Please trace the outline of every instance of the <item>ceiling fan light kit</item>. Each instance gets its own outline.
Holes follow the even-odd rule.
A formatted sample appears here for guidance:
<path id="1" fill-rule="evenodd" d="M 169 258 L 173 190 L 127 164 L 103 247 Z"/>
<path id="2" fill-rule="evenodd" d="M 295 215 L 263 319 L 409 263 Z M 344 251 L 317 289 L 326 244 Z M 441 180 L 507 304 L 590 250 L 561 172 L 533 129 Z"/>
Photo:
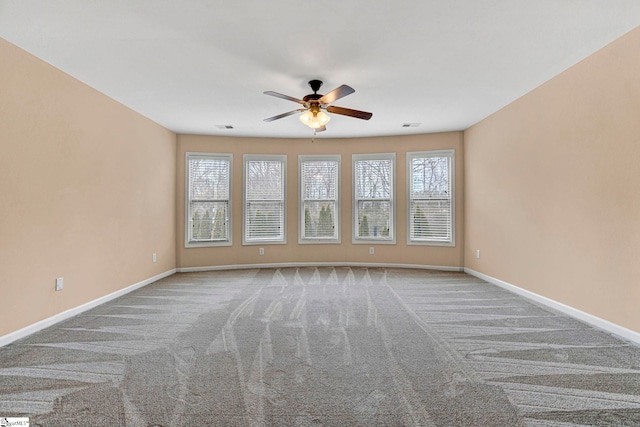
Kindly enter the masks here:
<path id="1" fill-rule="evenodd" d="M 330 117 L 324 112 L 320 111 L 320 107 L 316 106 L 312 106 L 310 109 L 303 113 L 300 117 L 301 122 L 309 127 L 313 129 L 317 129 L 326 125 L 330 121 Z"/>
<path id="2" fill-rule="evenodd" d="M 298 109 L 265 119 L 264 122 L 269 122 L 289 116 L 299 112 L 304 112 L 300 117 L 301 122 L 318 132 L 326 130 L 326 125 L 330 120 L 330 116 L 323 111 L 324 110 L 330 113 L 368 120 L 372 117 L 372 113 L 329 105 L 329 104 L 356 91 L 347 85 L 342 85 L 325 95 L 316 93 L 324 83 L 319 80 L 311 80 L 308 83 L 314 93 L 305 96 L 301 99 L 271 91 L 265 91 L 264 94 L 292 101 L 302 105 L 304 108 Z"/>

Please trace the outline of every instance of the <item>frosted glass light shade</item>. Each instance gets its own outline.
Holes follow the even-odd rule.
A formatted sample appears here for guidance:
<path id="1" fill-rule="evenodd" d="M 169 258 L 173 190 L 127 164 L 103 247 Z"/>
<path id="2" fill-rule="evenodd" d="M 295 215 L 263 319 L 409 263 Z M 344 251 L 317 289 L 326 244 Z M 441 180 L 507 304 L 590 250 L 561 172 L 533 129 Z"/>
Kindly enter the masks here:
<path id="1" fill-rule="evenodd" d="M 311 128 L 316 129 L 324 126 L 330 121 L 330 117 L 325 113 L 316 109 L 314 110 L 310 109 L 303 113 L 300 117 L 300 121 Z"/>

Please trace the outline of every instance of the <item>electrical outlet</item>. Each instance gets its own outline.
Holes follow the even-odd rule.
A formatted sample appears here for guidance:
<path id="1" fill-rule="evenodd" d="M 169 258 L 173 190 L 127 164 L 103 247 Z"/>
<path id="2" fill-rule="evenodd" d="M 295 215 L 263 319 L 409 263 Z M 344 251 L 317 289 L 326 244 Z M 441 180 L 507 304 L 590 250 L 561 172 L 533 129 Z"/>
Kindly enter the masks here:
<path id="1" fill-rule="evenodd" d="M 369 254 L 372 255 L 373 255 L 375 251 L 374 248 L 375 247 L 369 247 Z"/>
<path id="2" fill-rule="evenodd" d="M 158 254 L 154 253 L 152 255 L 152 262 L 155 263 L 157 262 L 157 255 Z"/>
<path id="3" fill-rule="evenodd" d="M 478 250 L 480 249 L 476 250 L 476 258 L 479 259 L 480 259 L 480 250 Z"/>
<path id="4" fill-rule="evenodd" d="M 56 278 L 55 283 L 55 289 L 56 291 L 60 291 L 63 290 L 63 277 L 58 277 L 60 278 Z"/>
<path id="5" fill-rule="evenodd" d="M 259 255 L 261 255 L 261 256 L 265 254 L 265 252 L 264 248 L 260 247 L 262 248 L 259 248 Z"/>

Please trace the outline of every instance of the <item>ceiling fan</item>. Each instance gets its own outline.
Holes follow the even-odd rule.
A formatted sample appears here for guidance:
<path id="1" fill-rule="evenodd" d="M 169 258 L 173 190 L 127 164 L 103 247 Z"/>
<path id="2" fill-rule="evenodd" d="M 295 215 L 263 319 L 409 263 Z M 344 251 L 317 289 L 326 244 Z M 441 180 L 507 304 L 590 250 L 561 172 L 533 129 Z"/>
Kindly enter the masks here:
<path id="1" fill-rule="evenodd" d="M 264 94 L 292 101 L 302 105 L 304 107 L 265 119 L 264 122 L 269 122 L 283 118 L 301 112 L 305 112 L 300 116 L 300 120 L 306 125 L 312 128 L 317 132 L 326 131 L 326 125 L 331 118 L 322 110 L 326 110 L 327 112 L 361 119 L 368 120 L 372 117 L 372 113 L 335 106 L 329 104 L 356 91 L 349 86 L 343 85 L 324 95 L 317 93 L 323 83 L 321 80 L 311 80 L 308 83 L 314 93 L 306 95 L 301 99 L 271 91 L 265 91 Z"/>

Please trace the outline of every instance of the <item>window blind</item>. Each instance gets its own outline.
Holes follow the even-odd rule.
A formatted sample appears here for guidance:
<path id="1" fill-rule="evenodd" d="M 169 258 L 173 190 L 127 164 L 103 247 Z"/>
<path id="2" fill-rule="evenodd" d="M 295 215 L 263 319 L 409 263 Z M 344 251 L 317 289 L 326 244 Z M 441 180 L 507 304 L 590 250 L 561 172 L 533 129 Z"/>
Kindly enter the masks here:
<path id="1" fill-rule="evenodd" d="M 410 240 L 417 242 L 453 243 L 452 180 L 452 167 L 453 153 L 436 154 L 422 153 L 412 154 L 409 157 L 410 174 L 409 179 L 409 210 Z"/>
<path id="2" fill-rule="evenodd" d="M 230 190 L 230 159 L 226 157 L 202 154 L 188 154 L 187 169 L 188 176 L 187 227 L 187 243 L 220 242 L 229 241 L 229 212 Z"/>
<path id="3" fill-rule="evenodd" d="M 355 200 L 356 221 L 354 232 L 355 239 L 380 240 L 393 240 L 393 223 L 393 158 L 386 156 L 379 158 L 368 158 L 358 159 L 354 162 Z"/>
<path id="4" fill-rule="evenodd" d="M 338 184 L 339 162 L 335 160 L 304 160 L 300 160 L 301 215 L 301 233 L 302 239 L 313 240 L 338 240 L 338 222 L 339 218 L 338 211 Z"/>
<path id="5" fill-rule="evenodd" d="M 245 160 L 245 177 L 245 242 L 276 241 L 284 241 L 285 195 L 285 180 L 284 176 L 285 164 L 284 160 Z"/>

